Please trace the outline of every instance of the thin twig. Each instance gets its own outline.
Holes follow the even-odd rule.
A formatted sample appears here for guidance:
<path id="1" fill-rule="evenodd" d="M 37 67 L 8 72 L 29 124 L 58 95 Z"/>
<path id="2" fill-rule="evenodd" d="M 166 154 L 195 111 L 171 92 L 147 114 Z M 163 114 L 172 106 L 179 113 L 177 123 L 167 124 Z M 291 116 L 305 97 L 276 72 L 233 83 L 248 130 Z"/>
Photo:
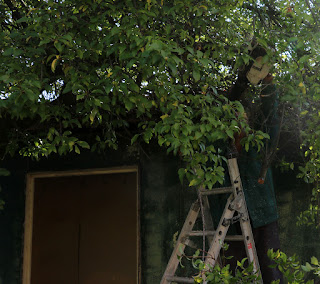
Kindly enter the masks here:
<path id="1" fill-rule="evenodd" d="M 309 8 L 310 11 L 313 17 L 313 18 L 317 25 L 319 25 L 318 21 L 315 14 L 314 13 L 314 12 L 311 7 L 309 0 L 305 0 L 306 3 Z"/>

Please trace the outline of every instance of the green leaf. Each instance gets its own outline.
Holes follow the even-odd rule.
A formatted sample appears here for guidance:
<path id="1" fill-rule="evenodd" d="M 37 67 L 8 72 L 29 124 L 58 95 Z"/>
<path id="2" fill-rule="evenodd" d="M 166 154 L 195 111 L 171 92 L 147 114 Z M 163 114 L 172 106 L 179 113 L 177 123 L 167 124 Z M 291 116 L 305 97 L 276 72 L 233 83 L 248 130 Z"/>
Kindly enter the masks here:
<path id="1" fill-rule="evenodd" d="M 181 183 L 183 183 L 183 179 L 186 173 L 185 169 L 184 168 L 180 168 L 178 171 L 179 178 Z"/>
<path id="2" fill-rule="evenodd" d="M 52 54 L 48 56 L 46 62 L 48 63 L 53 57 L 57 57 L 57 55 L 56 54 Z"/>
<path id="3" fill-rule="evenodd" d="M 65 94 L 71 91 L 72 89 L 72 85 L 74 84 L 70 81 L 64 86 L 66 87 L 63 87 L 63 88 L 62 94 Z"/>
<path id="4" fill-rule="evenodd" d="M 4 56 L 9 56 L 13 55 L 14 51 L 15 50 L 11 47 L 7 49 L 1 54 Z"/>
<path id="5" fill-rule="evenodd" d="M 36 100 L 38 98 L 33 91 L 33 90 L 26 88 L 25 87 L 25 92 L 29 100 L 32 101 Z"/>
<path id="6" fill-rule="evenodd" d="M 131 145 L 134 144 L 140 135 L 141 134 L 135 134 L 131 140 Z"/>
<path id="7" fill-rule="evenodd" d="M 162 146 L 163 144 L 166 140 L 164 137 L 160 136 L 158 136 L 158 142 L 159 146 Z"/>
<path id="8" fill-rule="evenodd" d="M 192 54 L 194 54 L 195 50 L 192 48 L 188 46 L 185 48 Z"/>
<path id="9" fill-rule="evenodd" d="M 169 66 L 171 70 L 173 75 L 176 75 L 178 71 L 177 68 L 176 64 L 174 63 L 168 63 L 168 67 Z"/>
<path id="10" fill-rule="evenodd" d="M 77 141 L 77 143 L 80 147 L 88 149 L 90 149 L 90 148 L 89 144 L 85 141 Z"/>
<path id="11" fill-rule="evenodd" d="M 95 107 L 91 112 L 89 117 L 91 122 L 92 124 L 94 120 L 98 112 L 98 111 Z"/>
<path id="12" fill-rule="evenodd" d="M 134 83 L 131 83 L 130 86 L 133 91 L 139 93 L 140 91 L 140 89 L 138 85 Z"/>
<path id="13" fill-rule="evenodd" d="M 306 265 L 301 265 L 302 270 L 306 272 L 310 272 L 312 269 L 311 265 L 307 262 Z"/>
<path id="14" fill-rule="evenodd" d="M 314 257 L 311 257 L 311 264 L 318 266 L 319 264 L 319 263 L 316 257 L 312 256 Z"/>
<path id="15" fill-rule="evenodd" d="M 53 73 L 54 73 L 59 62 L 59 57 L 58 57 L 54 59 L 51 64 L 51 69 Z"/>
<path id="16" fill-rule="evenodd" d="M 79 154 L 80 154 L 80 150 L 76 144 L 74 148 L 76 153 Z"/>
<path id="17" fill-rule="evenodd" d="M 41 88 L 41 82 L 37 80 L 36 80 L 31 83 L 39 89 Z"/>
<path id="18" fill-rule="evenodd" d="M 0 168 L 0 176 L 9 176 L 10 174 L 10 173 L 7 169 L 3 168 Z"/>
<path id="19" fill-rule="evenodd" d="M 153 134 L 153 130 L 151 128 L 147 128 L 145 132 L 143 134 L 143 138 L 145 142 L 145 143 L 149 144 L 151 137 L 152 139 Z"/>
<path id="20" fill-rule="evenodd" d="M 71 42 L 72 40 L 72 36 L 69 34 L 65 34 L 67 35 L 63 35 L 62 38 L 67 40 Z"/>
<path id="21" fill-rule="evenodd" d="M 197 140 L 201 138 L 203 136 L 201 132 L 196 131 L 194 138 Z"/>
<path id="22" fill-rule="evenodd" d="M 78 57 L 81 59 L 83 59 L 84 53 L 84 51 L 80 49 L 78 49 L 77 52 Z"/>
<path id="23" fill-rule="evenodd" d="M 59 41 L 55 41 L 54 44 L 55 48 L 60 52 L 58 53 L 61 53 L 63 49 L 63 47 Z"/>
<path id="24" fill-rule="evenodd" d="M 163 120 L 167 118 L 168 117 L 170 116 L 167 114 L 165 114 L 159 117 Z"/>
<path id="25" fill-rule="evenodd" d="M 226 129 L 226 132 L 228 136 L 229 137 L 233 139 L 234 137 L 233 132 L 232 131 L 228 129 L 227 131 Z"/>
<path id="26" fill-rule="evenodd" d="M 4 83 L 8 83 L 10 79 L 9 75 L 2 75 L 1 77 L 0 75 L 0 80 L 6 82 Z"/>
<path id="27" fill-rule="evenodd" d="M 149 46 L 148 46 L 146 50 L 151 50 L 149 51 L 153 50 L 160 51 L 162 50 L 163 43 L 161 41 L 157 40 L 156 40 Z"/>
<path id="28" fill-rule="evenodd" d="M 44 39 L 40 41 L 39 46 L 41 46 L 51 42 L 51 40 L 47 38 L 48 39 Z"/>
<path id="29" fill-rule="evenodd" d="M 22 17 L 15 22 L 18 23 L 26 22 L 30 19 L 27 17 Z"/>
<path id="30" fill-rule="evenodd" d="M 198 70 L 193 70 L 193 74 L 192 72 L 193 76 L 193 77 L 195 81 L 196 82 L 200 80 L 200 74 Z"/>

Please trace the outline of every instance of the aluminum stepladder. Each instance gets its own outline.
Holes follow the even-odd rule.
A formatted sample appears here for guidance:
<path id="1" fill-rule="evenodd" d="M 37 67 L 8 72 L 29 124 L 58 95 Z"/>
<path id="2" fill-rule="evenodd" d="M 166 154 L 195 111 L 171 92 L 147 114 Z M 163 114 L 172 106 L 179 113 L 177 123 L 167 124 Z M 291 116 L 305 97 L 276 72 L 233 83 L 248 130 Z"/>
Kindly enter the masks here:
<path id="1" fill-rule="evenodd" d="M 175 276 L 179 263 L 178 257 L 183 255 L 185 247 L 192 243 L 190 237 L 203 236 L 204 233 L 209 243 L 209 249 L 204 263 L 213 267 L 217 262 L 220 251 L 224 241 L 243 241 L 249 263 L 253 263 L 253 273 L 260 274 L 260 269 L 248 212 L 242 186 L 240 175 L 236 158 L 228 159 L 228 167 L 231 183 L 231 187 L 216 188 L 209 190 L 201 188 L 198 192 L 201 196 L 203 212 L 205 223 L 205 231 L 194 231 L 193 229 L 200 212 L 200 204 L 198 200 L 192 204 L 171 256 L 164 273 L 160 284 L 183 283 L 194 283 L 194 278 Z M 223 212 L 216 230 L 214 228 L 209 206 L 208 195 L 221 194 L 230 193 Z M 227 232 L 231 224 L 238 219 L 240 224 L 242 235 L 231 235 L 227 236 Z M 261 279 L 258 283 L 264 283 Z"/>

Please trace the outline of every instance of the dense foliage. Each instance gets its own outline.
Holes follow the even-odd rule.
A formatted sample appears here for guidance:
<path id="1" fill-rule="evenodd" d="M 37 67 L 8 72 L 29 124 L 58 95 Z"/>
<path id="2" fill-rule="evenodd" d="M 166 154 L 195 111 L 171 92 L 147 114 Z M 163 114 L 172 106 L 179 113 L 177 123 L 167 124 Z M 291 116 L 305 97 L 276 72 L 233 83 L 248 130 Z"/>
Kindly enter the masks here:
<path id="1" fill-rule="evenodd" d="M 191 186 L 201 183 L 209 187 L 223 180 L 222 162 L 226 154 L 217 146 L 235 138 L 235 134 L 243 131 L 247 135 L 241 140 L 246 150 L 253 146 L 261 148 L 267 135 L 260 129 L 248 124 L 244 116 L 244 109 L 241 102 L 229 100 L 230 89 L 242 84 L 241 92 L 253 100 L 258 97 L 264 85 L 252 86 L 246 81 L 240 82 L 256 58 L 255 51 L 263 50 L 263 62 L 268 63 L 280 90 L 282 126 L 283 133 L 301 147 L 306 164 L 301 163 L 302 176 L 307 182 L 318 183 L 319 177 L 320 130 L 318 65 L 319 53 L 319 4 L 310 0 L 292 2 L 281 0 L 251 1 L 217 0 L 213 1 L 117 0 L 42 1 L 32 0 L 17 1 L 5 0 L 0 3 L 1 32 L 0 39 L 0 151 L 2 156 L 18 153 L 38 158 L 55 153 L 62 155 L 74 151 L 79 154 L 82 148 L 90 148 L 94 151 L 102 151 L 109 147 L 117 149 L 119 139 L 127 139 L 127 144 L 135 143 L 139 146 L 154 139 L 162 146 L 179 155 L 186 163 L 186 168 L 179 171 L 181 179 L 185 174 Z M 319 188 L 317 184 L 314 190 L 314 202 L 317 203 Z M 314 203 L 312 210 L 317 223 L 318 207 Z"/>

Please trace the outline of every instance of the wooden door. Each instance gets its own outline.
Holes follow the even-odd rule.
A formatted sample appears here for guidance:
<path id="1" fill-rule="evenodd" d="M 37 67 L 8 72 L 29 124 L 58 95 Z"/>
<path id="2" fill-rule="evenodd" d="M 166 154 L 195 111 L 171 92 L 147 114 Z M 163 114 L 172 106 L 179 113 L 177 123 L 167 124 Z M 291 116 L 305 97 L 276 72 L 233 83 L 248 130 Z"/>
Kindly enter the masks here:
<path id="1" fill-rule="evenodd" d="M 44 178 L 35 179 L 34 188 L 33 223 L 31 269 L 31 284 L 104 284 L 108 283 L 127 284 L 137 284 L 138 264 L 138 226 L 137 173 L 120 173 L 116 174 L 108 174 L 64 177 Z"/>

